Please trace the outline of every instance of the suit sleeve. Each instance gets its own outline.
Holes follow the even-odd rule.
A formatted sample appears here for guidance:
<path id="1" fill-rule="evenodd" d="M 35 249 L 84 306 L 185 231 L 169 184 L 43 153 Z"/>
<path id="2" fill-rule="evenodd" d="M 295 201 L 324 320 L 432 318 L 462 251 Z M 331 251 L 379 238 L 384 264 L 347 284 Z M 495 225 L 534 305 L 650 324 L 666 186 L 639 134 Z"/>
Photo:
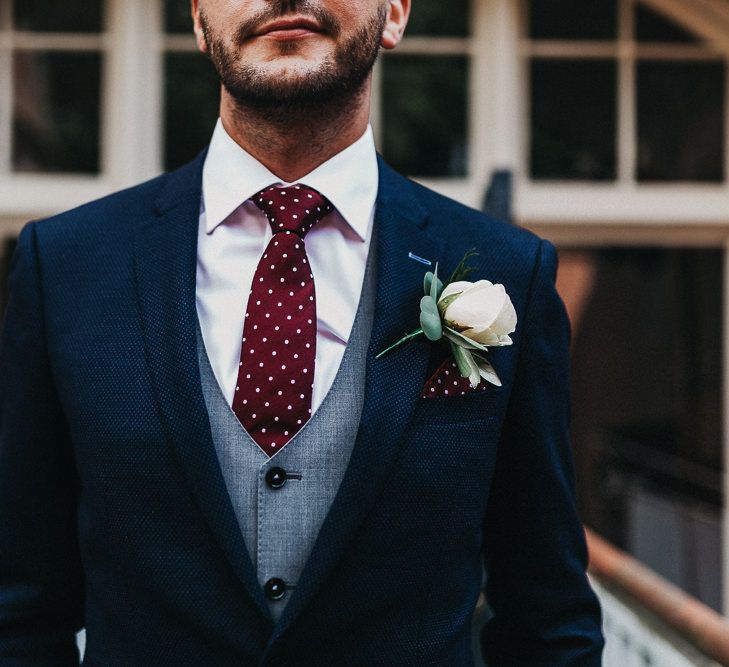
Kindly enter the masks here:
<path id="1" fill-rule="evenodd" d="M 534 272 L 529 297 L 522 319 L 520 354 L 499 450 L 493 482 L 484 523 L 484 555 L 487 575 L 486 598 L 493 615 L 482 632 L 483 653 L 488 665 L 496 667 L 525 666 L 600 667 L 603 644 L 600 605 L 586 578 L 587 554 L 584 531 L 576 511 L 573 470 L 569 437 L 569 325 L 566 312 L 554 286 L 557 262 L 555 247 L 543 240 Z"/>
<path id="2" fill-rule="evenodd" d="M 41 279 L 38 260 L 35 223 L 30 223 L 21 233 L 12 264 L 10 279 L 10 296 L 0 344 L 0 664 L 9 667 L 35 667 L 79 665 L 75 634 L 83 624 L 83 581 L 77 541 L 76 504 L 78 485 L 68 430 L 50 371 L 45 331 Z"/>

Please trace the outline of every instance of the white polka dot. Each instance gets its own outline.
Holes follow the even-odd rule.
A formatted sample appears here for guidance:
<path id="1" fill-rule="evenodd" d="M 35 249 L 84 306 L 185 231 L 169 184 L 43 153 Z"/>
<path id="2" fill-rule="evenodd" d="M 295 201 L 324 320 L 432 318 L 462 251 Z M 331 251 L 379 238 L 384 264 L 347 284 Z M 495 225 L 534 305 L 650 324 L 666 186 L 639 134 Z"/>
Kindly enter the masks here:
<path id="1" fill-rule="evenodd" d="M 256 393 L 260 393 L 260 388 L 256 388 L 255 391 Z"/>
<path id="2" fill-rule="evenodd" d="M 290 410 L 292 410 L 292 406 L 290 404 L 287 409 Z"/>
<path id="3" fill-rule="evenodd" d="M 281 368 L 283 370 L 287 369 L 286 368 L 286 365 L 282 365 Z"/>
<path id="4" fill-rule="evenodd" d="M 280 397 L 283 393 L 283 392 L 284 391 L 280 390 L 277 392 Z"/>
<path id="5" fill-rule="evenodd" d="M 295 379 L 291 379 L 291 384 L 295 384 L 296 382 L 296 380 Z"/>

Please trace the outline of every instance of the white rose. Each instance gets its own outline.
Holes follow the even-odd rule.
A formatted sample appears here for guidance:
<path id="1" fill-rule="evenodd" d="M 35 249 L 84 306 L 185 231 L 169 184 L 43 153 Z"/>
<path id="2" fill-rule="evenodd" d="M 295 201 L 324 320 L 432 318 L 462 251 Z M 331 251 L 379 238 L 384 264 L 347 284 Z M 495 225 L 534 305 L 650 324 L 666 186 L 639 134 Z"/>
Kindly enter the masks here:
<path id="1" fill-rule="evenodd" d="M 454 282 L 445 287 L 438 302 L 445 324 L 468 338 L 486 346 L 497 346 L 510 345 L 512 341 L 509 334 L 515 331 L 517 318 L 513 305 L 502 284 L 494 284 L 487 280 L 480 280 L 474 283 L 467 281 Z M 451 298 L 443 312 L 444 300 Z"/>

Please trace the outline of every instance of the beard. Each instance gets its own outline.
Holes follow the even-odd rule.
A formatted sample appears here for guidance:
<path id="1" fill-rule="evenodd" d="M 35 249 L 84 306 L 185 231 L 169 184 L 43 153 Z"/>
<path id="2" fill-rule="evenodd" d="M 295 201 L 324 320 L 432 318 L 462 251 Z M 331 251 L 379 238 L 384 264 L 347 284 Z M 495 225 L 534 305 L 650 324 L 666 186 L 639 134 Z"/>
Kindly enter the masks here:
<path id="1" fill-rule="evenodd" d="M 234 33 L 236 46 L 252 36 L 260 25 L 284 17 L 295 9 L 317 21 L 323 32 L 335 41 L 335 51 L 314 69 L 299 73 L 273 74 L 252 63 L 239 61 L 237 50 L 228 46 L 220 36 L 213 34 L 207 17 L 201 9 L 200 20 L 210 58 L 224 87 L 239 107 L 270 115 L 271 119 L 292 116 L 307 116 L 351 104 L 364 90 L 366 82 L 376 61 L 387 16 L 387 8 L 383 2 L 375 13 L 350 39 L 340 42 L 341 28 L 337 17 L 315 5 L 311 1 L 273 0 L 264 11 L 242 23 Z M 298 44 L 284 42 L 278 46 L 281 55 L 294 54 L 298 48 Z"/>

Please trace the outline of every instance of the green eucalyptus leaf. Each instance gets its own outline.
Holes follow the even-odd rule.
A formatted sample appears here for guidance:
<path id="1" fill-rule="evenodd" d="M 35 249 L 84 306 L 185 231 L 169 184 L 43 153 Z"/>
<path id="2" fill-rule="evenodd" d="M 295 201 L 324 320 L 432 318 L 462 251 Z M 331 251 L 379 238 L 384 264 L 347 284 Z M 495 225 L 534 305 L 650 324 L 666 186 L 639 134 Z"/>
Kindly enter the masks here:
<path id="1" fill-rule="evenodd" d="M 432 299 L 437 302 L 437 292 L 438 270 L 438 264 L 436 261 L 436 265 L 434 271 L 434 275 L 433 279 L 431 283 L 429 294 Z"/>
<path id="2" fill-rule="evenodd" d="M 421 299 L 420 306 L 421 310 L 420 317 L 421 328 L 428 339 L 432 341 L 436 341 L 441 339 L 443 334 L 443 329 L 437 304 L 433 298 L 429 296 L 425 296 Z"/>
<path id="3" fill-rule="evenodd" d="M 465 336 L 451 328 L 446 326 L 444 329 L 443 335 L 449 340 L 460 346 L 470 350 L 476 350 L 484 352 L 488 351 L 489 348 Z"/>
<path id="4" fill-rule="evenodd" d="M 498 387 L 502 387 L 502 383 L 491 363 L 480 355 L 477 355 L 477 363 L 480 375 L 484 380 Z"/>
<path id="5" fill-rule="evenodd" d="M 480 381 L 480 370 L 470 351 L 454 343 L 451 343 L 451 348 L 460 373 L 463 378 L 468 378 L 472 388 L 476 388 Z"/>
<path id="6" fill-rule="evenodd" d="M 426 296 L 430 296 L 432 283 L 434 278 L 434 273 L 429 271 L 425 274 L 423 288 L 424 286 L 424 293 Z"/>

